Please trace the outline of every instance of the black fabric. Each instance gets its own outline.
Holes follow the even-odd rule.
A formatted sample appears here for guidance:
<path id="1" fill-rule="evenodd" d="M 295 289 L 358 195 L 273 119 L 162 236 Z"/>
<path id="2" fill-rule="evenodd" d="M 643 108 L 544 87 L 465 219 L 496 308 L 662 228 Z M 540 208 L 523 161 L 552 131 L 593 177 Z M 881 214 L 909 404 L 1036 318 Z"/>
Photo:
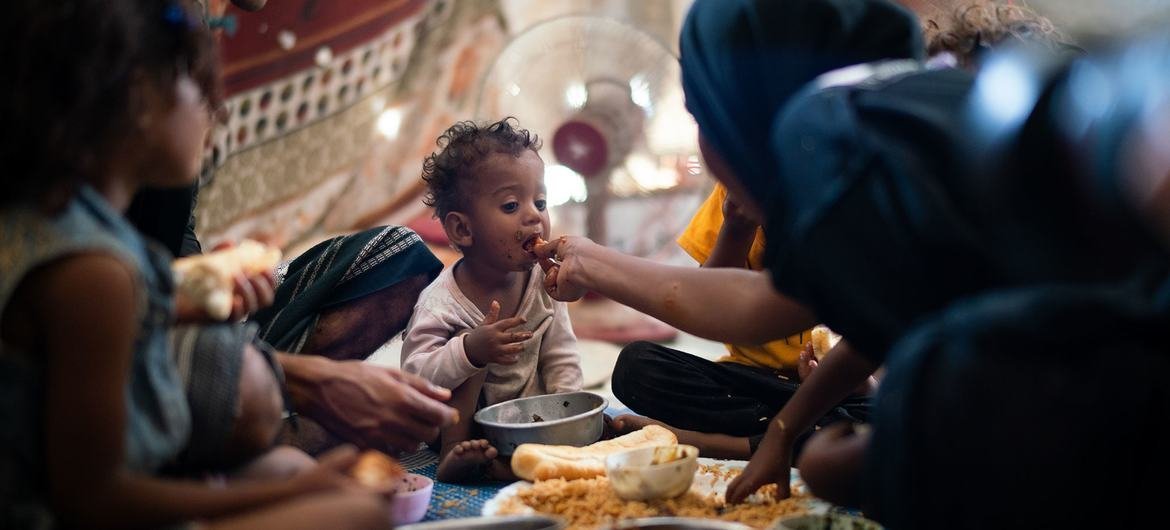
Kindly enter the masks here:
<path id="1" fill-rule="evenodd" d="M 880 362 L 893 342 L 923 317 L 958 298 L 1005 282 L 987 262 L 994 250 L 969 220 L 969 206 L 953 193 L 961 176 L 956 151 L 962 140 L 954 136 L 972 81 L 971 75 L 957 70 L 916 71 L 883 82 L 808 91 L 795 99 L 777 125 L 772 145 L 782 166 L 775 183 L 780 191 L 768 207 L 766 263 L 777 289 L 811 307 L 821 321 L 848 338 L 858 352 Z"/>
<path id="2" fill-rule="evenodd" d="M 143 235 L 163 245 L 176 257 L 180 257 L 201 253 L 202 249 L 195 233 L 195 211 L 198 194 L 198 182 L 187 188 L 144 188 L 137 193 L 124 215 Z"/>
<path id="3" fill-rule="evenodd" d="M 330 239 L 315 246 L 291 262 L 277 289 L 274 304 L 256 313 L 251 320 L 260 325 L 260 338 L 282 351 L 294 353 L 301 351 L 313 329 L 319 314 L 323 310 L 394 285 L 407 278 L 426 274 L 432 281 L 442 269 L 442 265 L 413 230 L 399 226 L 384 226 Z"/>
<path id="4" fill-rule="evenodd" d="M 874 431 L 866 467 L 867 512 L 893 529 L 970 528 L 1135 528 L 1162 515 L 1164 481 L 1170 470 L 1166 418 L 1170 417 L 1170 324 L 1165 311 L 1149 304 L 1150 286 L 1098 287 L 1073 285 L 1041 286 L 991 293 L 960 303 L 911 334 L 896 346 L 874 405 Z"/>
<path id="5" fill-rule="evenodd" d="M 967 111 L 966 133 L 971 139 L 965 164 L 979 169 L 972 174 L 965 191 L 980 208 L 980 216 L 988 234 L 996 240 L 1001 252 L 997 254 L 999 266 L 1025 281 L 1115 281 L 1130 274 L 1135 264 L 1167 260 L 1167 254 L 1135 207 L 1138 200 L 1124 174 L 1135 158 L 1130 137 L 1153 102 L 1167 98 L 1166 70 L 1170 38 L 1162 34 L 1153 39 L 1143 39 L 1107 54 L 1085 57 L 1037 54 L 1018 50 L 993 55 L 981 75 Z M 997 87 L 1005 85 L 1037 87 L 1018 96 L 1029 100 L 1005 110 Z"/>
<path id="6" fill-rule="evenodd" d="M 637 413 L 685 430 L 750 437 L 758 437 L 766 431 L 768 423 L 797 391 L 798 381 L 773 369 L 752 367 L 730 362 L 714 362 L 677 350 L 649 342 L 639 341 L 627 345 L 620 354 L 614 370 L 612 384 L 614 395 L 624 404 Z M 819 426 L 842 420 L 857 422 L 867 421 L 869 412 L 869 399 L 864 397 L 849 397 L 817 422 Z M 803 445 L 803 436 L 797 445 Z"/>
<path id="7" fill-rule="evenodd" d="M 823 73 L 849 65 L 887 59 L 922 58 L 924 47 L 917 19 L 905 9 L 887 0 L 698 0 L 693 3 L 680 34 L 680 59 L 686 104 L 706 141 L 721 155 L 747 189 L 762 202 L 768 195 L 777 169 L 767 147 L 774 116 L 800 88 Z"/>

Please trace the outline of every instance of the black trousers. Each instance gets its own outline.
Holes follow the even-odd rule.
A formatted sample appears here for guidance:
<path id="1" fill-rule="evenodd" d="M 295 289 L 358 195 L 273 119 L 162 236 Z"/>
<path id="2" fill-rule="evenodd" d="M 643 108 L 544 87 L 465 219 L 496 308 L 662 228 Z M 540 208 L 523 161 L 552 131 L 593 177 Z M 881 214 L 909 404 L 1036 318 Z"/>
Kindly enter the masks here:
<path id="1" fill-rule="evenodd" d="M 770 421 L 788 401 L 799 386 L 795 378 L 772 369 L 752 367 L 730 362 L 712 362 L 684 352 L 649 342 L 639 341 L 627 345 L 620 353 L 613 375 L 612 385 L 615 396 L 624 404 L 637 413 L 685 430 L 749 437 L 753 453 Z M 870 405 L 867 397 L 849 397 L 818 421 L 819 426 L 843 420 L 863 422 L 868 419 Z M 805 436 L 797 441 L 798 453 Z"/>

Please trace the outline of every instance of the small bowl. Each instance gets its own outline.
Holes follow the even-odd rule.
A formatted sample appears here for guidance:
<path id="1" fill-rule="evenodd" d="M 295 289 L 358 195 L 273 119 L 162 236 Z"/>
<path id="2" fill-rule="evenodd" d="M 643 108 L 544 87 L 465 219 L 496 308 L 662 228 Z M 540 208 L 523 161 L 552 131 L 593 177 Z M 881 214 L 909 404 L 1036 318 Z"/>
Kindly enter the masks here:
<path id="1" fill-rule="evenodd" d="M 578 446 L 588 445 L 600 439 L 604 428 L 603 412 L 609 403 L 604 397 L 588 392 L 572 392 L 529 397 L 506 401 L 483 409 L 474 414 L 474 419 L 481 427 L 485 438 L 504 456 L 511 456 L 518 446 L 525 443 Z"/>
<path id="2" fill-rule="evenodd" d="M 606 459 L 606 470 L 611 486 L 619 497 L 626 500 L 641 500 L 673 498 L 686 492 L 690 487 L 698 468 L 698 449 L 690 445 L 647 447 L 610 455 Z"/>
<path id="3" fill-rule="evenodd" d="M 879 523 L 865 518 L 838 513 L 828 513 L 824 514 L 810 514 L 786 517 L 776 523 L 771 530 L 880 530 L 884 529 Z"/>
<path id="4" fill-rule="evenodd" d="M 433 491 L 433 480 L 421 475 L 411 473 L 406 475 L 396 482 L 393 496 L 390 502 L 389 510 L 391 519 L 395 526 L 420 521 L 426 515 Z"/>
<path id="5" fill-rule="evenodd" d="M 622 521 L 606 528 L 613 530 L 744 530 L 752 530 L 752 527 L 732 522 L 707 519 L 676 517 L 653 517 Z"/>
<path id="6" fill-rule="evenodd" d="M 483 517 L 456 519 L 423 523 L 398 527 L 398 530 L 503 530 L 560 530 L 564 528 L 564 523 L 561 519 L 545 516 L 528 515 L 530 516 Z"/>

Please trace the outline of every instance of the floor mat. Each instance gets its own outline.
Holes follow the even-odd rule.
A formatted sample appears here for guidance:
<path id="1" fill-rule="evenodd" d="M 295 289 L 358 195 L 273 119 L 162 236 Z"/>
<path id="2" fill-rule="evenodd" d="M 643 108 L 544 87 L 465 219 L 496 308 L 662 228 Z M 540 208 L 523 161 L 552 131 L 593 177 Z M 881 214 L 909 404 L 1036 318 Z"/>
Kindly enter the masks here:
<path id="1" fill-rule="evenodd" d="M 427 521 L 480 516 L 484 502 L 496 495 L 500 489 L 507 485 L 507 482 L 485 480 L 465 484 L 453 484 L 435 481 L 433 492 L 428 511 L 423 520 Z M 429 449 L 423 449 L 414 453 L 402 456 L 400 462 L 408 472 L 419 474 L 434 480 L 438 462 L 438 454 Z"/>

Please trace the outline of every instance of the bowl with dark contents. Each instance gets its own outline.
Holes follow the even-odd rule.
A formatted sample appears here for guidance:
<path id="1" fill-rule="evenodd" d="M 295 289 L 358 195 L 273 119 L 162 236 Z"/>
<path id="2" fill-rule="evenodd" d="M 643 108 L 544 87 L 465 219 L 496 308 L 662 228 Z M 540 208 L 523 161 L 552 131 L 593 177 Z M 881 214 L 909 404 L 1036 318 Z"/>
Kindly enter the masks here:
<path id="1" fill-rule="evenodd" d="M 481 427 L 484 437 L 504 456 L 511 455 L 519 445 L 526 443 L 553 445 L 585 446 L 601 439 L 604 426 L 603 412 L 609 404 L 604 397 L 588 392 L 572 392 L 515 399 L 484 408 L 475 414 L 474 420 Z"/>
<path id="2" fill-rule="evenodd" d="M 417 474 L 409 473 L 397 479 L 393 487 L 394 494 L 390 500 L 389 508 L 391 519 L 394 525 L 399 525 L 416 522 L 422 520 L 426 514 L 433 491 L 433 482 L 430 478 Z"/>

